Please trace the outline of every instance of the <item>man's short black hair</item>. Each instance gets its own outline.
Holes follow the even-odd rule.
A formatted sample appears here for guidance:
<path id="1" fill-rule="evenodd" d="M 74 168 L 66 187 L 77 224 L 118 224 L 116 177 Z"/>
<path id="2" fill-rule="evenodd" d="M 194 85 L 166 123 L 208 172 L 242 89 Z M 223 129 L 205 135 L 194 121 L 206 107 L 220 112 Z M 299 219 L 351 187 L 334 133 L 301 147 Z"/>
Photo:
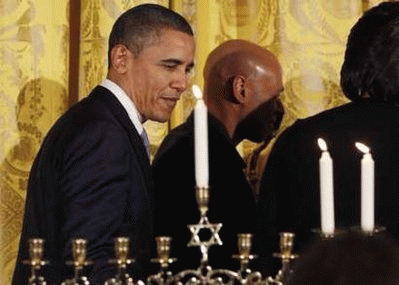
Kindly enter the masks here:
<path id="1" fill-rule="evenodd" d="M 108 53 L 109 65 L 110 67 L 110 54 L 113 47 L 119 44 L 125 45 L 137 57 L 143 49 L 149 38 L 159 35 L 162 29 L 170 29 L 193 35 L 193 30 L 187 21 L 179 14 L 169 9 L 157 4 L 142 4 L 134 7 L 126 11 L 118 18 L 113 26 L 109 39 L 109 48 Z"/>

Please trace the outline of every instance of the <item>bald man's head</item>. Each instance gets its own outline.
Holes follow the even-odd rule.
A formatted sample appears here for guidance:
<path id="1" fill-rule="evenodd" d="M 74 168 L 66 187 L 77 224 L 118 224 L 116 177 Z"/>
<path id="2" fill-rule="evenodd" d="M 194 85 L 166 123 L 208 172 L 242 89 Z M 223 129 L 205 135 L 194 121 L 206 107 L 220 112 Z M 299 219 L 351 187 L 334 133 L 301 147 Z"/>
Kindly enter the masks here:
<path id="1" fill-rule="evenodd" d="M 218 100 L 223 98 L 227 100 L 231 100 L 232 84 L 235 76 L 241 76 L 245 78 L 252 76 L 255 78 L 266 76 L 271 85 L 276 85 L 281 84 L 281 67 L 276 57 L 268 50 L 248 41 L 242 40 L 231 40 L 225 42 L 213 50 L 209 55 L 206 62 L 203 74 L 205 83 L 205 94 L 210 100 L 214 99 Z"/>
<path id="2" fill-rule="evenodd" d="M 204 96 L 211 114 L 218 118 L 225 126 L 228 132 L 236 143 L 245 138 L 259 142 L 279 127 L 283 112 L 283 108 L 278 95 L 282 89 L 282 74 L 280 65 L 276 57 L 268 50 L 248 41 L 242 40 L 230 40 L 220 45 L 209 54 L 204 69 Z"/>

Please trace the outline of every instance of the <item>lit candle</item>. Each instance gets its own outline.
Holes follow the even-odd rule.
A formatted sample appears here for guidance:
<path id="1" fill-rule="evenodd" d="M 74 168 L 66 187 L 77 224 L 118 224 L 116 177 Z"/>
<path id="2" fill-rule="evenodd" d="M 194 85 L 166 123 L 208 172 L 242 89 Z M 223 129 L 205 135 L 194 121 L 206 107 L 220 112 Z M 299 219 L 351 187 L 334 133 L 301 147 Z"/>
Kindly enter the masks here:
<path id="1" fill-rule="evenodd" d="M 320 174 L 320 200 L 321 222 L 321 229 L 323 234 L 330 235 L 334 233 L 335 229 L 334 205 L 333 184 L 333 164 L 332 159 L 327 149 L 327 144 L 323 139 L 319 138 L 318 141 L 319 146 L 322 152 L 319 162 Z"/>
<path id="2" fill-rule="evenodd" d="M 200 88 L 196 85 L 193 85 L 192 88 L 193 93 L 197 100 L 197 102 L 194 111 L 194 136 L 195 158 L 195 175 L 197 187 L 208 187 L 209 180 L 208 145 L 208 132 L 207 113 L 207 109 L 204 102 Z"/>
<path id="3" fill-rule="evenodd" d="M 374 211 L 374 161 L 370 153 L 370 149 L 366 145 L 357 142 L 355 144 L 358 149 L 364 154 L 361 163 L 361 227 L 363 231 L 370 232 L 374 230 L 374 220 L 375 216 Z"/>

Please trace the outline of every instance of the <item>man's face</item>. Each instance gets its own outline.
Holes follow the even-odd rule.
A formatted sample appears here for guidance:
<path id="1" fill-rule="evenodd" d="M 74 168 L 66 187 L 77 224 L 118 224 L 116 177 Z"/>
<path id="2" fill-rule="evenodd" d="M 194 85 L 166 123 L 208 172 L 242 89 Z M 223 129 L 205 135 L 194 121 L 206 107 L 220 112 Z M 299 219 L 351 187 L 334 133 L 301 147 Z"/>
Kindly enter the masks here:
<path id="1" fill-rule="evenodd" d="M 194 39 L 191 35 L 171 29 L 163 29 L 160 34 L 159 38 L 151 39 L 148 45 L 144 47 L 140 54 L 136 58 L 129 50 L 128 54 L 126 80 L 123 85 L 125 91 L 135 104 L 139 112 L 145 120 L 149 119 L 155 121 L 164 122 L 169 119 L 173 109 L 180 97 L 181 93 L 187 89 L 190 73 L 194 64 L 194 60 L 195 44 Z"/>
<path id="2" fill-rule="evenodd" d="M 282 90 L 282 81 L 281 70 L 278 64 L 275 67 L 265 71 L 261 71 L 258 76 L 250 80 L 248 87 L 252 93 L 252 97 L 250 111 L 238 125 L 234 137 L 236 143 L 243 139 L 247 139 L 259 143 L 265 140 L 270 140 L 278 129 L 282 120 L 284 112 L 284 109 L 279 96 Z"/>

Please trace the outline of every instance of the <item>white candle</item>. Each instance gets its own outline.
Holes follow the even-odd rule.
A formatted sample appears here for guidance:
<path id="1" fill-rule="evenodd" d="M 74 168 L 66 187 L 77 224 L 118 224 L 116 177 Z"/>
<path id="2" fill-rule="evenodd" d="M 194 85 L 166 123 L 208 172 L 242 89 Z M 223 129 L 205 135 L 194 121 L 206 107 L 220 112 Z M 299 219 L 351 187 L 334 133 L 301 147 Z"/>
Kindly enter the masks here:
<path id="1" fill-rule="evenodd" d="M 195 175 L 197 187 L 208 187 L 209 179 L 209 168 L 208 141 L 208 136 L 207 109 L 204 102 L 200 88 L 196 85 L 192 85 L 192 89 L 194 96 L 198 99 L 194 111 L 194 135 L 195 157 Z"/>
<path id="2" fill-rule="evenodd" d="M 333 162 L 331 157 L 327 149 L 326 143 L 323 139 L 319 138 L 318 141 L 319 146 L 322 152 L 319 162 L 320 174 L 320 200 L 321 222 L 321 229 L 323 234 L 330 235 L 334 233 L 335 229 L 334 203 L 333 186 Z"/>
<path id="3" fill-rule="evenodd" d="M 370 149 L 366 145 L 357 142 L 355 144 L 358 149 L 364 154 L 361 163 L 361 227 L 363 231 L 369 232 L 373 231 L 375 226 L 374 221 L 375 218 L 374 209 L 374 161 L 370 153 Z"/>

